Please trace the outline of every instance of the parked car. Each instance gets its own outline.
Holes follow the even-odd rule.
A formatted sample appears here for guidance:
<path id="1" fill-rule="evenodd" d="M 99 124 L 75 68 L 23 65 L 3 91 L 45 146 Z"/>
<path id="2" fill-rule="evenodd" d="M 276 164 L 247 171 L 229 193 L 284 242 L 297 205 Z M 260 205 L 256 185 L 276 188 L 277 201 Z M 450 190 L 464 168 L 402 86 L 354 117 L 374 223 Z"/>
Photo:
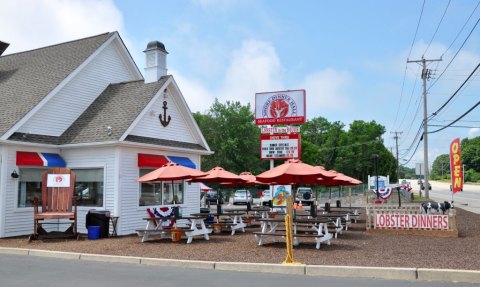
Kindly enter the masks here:
<path id="1" fill-rule="evenodd" d="M 206 196 L 205 200 L 206 204 L 217 204 L 218 195 L 217 191 L 211 190 L 207 192 L 205 196 Z M 223 204 L 224 202 L 224 200 L 222 196 L 220 194 L 220 204 Z"/>
<path id="2" fill-rule="evenodd" d="M 233 203 L 234 205 L 239 204 L 247 204 L 247 202 L 250 202 L 250 204 L 253 204 L 253 198 L 249 190 L 236 190 L 234 194 L 233 201 Z"/>
<path id="3" fill-rule="evenodd" d="M 311 188 L 305 187 L 299 187 L 297 190 L 295 201 L 297 204 L 300 203 L 301 200 L 302 204 L 303 205 L 312 205 L 315 201 L 316 199 L 314 194 Z"/>
<path id="4" fill-rule="evenodd" d="M 267 190 L 263 190 L 263 194 L 262 195 L 260 198 L 260 202 L 262 206 L 272 206 L 272 191 L 269 189 L 265 189 Z"/>

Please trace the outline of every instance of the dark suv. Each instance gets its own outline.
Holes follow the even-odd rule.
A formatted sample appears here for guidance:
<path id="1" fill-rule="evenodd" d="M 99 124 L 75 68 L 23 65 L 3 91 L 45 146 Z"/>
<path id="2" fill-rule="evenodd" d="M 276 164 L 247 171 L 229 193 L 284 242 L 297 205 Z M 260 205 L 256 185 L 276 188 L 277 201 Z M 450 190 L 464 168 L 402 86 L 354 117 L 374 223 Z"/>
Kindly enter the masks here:
<path id="1" fill-rule="evenodd" d="M 210 190 L 212 191 L 208 191 L 205 196 L 206 196 L 206 203 L 209 204 L 217 204 L 217 198 L 218 194 L 217 191 Z M 220 204 L 223 204 L 224 202 L 224 201 L 221 195 L 220 196 L 219 201 L 220 199 Z"/>
<path id="2" fill-rule="evenodd" d="M 298 203 L 302 202 L 302 205 L 312 205 L 316 199 L 314 194 L 311 188 L 305 187 L 299 187 L 297 190 L 295 202 Z"/>

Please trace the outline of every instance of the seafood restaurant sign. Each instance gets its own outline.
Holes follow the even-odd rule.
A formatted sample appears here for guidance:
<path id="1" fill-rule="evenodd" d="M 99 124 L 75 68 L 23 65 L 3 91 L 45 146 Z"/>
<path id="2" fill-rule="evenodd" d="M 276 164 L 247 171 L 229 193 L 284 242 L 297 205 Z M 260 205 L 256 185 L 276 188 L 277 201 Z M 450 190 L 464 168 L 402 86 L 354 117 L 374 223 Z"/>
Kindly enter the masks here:
<path id="1" fill-rule="evenodd" d="M 306 109 L 305 102 L 306 94 L 305 90 L 291 90 L 289 91 L 270 92 L 260 93 L 256 93 L 255 98 L 255 121 L 256 125 L 267 125 L 290 124 L 303 123 L 306 119 Z"/>

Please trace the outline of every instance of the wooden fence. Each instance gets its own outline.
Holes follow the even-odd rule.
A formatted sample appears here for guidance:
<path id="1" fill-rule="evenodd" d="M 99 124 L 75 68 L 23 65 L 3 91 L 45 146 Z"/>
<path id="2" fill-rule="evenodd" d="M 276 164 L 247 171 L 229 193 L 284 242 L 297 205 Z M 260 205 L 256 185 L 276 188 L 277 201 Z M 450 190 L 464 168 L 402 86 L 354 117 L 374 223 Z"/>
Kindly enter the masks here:
<path id="1" fill-rule="evenodd" d="M 455 209 L 451 209 L 444 215 L 441 213 L 433 213 L 426 215 L 422 210 L 420 204 L 404 204 L 400 207 L 395 205 L 377 204 L 370 204 L 366 206 L 366 228 L 368 232 L 405 234 L 431 236 L 448 237 L 458 237 L 458 230 L 456 224 L 456 213 Z"/>

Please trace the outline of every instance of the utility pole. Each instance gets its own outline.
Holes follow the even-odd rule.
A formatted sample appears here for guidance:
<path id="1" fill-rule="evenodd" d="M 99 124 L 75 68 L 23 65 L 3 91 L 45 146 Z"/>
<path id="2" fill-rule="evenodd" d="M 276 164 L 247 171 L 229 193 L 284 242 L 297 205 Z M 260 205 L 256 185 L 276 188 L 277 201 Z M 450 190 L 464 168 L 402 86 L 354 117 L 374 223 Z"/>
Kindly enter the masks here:
<path id="1" fill-rule="evenodd" d="M 442 59 L 427 60 L 422 56 L 422 60 L 407 60 L 407 63 L 421 63 L 422 67 L 422 72 L 421 77 L 423 81 L 423 99 L 424 121 L 423 119 L 424 129 L 423 137 L 424 145 L 424 179 L 425 195 L 428 200 L 429 198 L 429 190 L 430 186 L 428 181 L 429 175 L 428 152 L 428 129 L 427 106 L 427 93 L 426 84 L 427 80 L 431 78 L 431 70 L 426 68 L 427 62 L 431 62 L 442 61 Z"/>
<path id="2" fill-rule="evenodd" d="M 390 132 L 395 134 L 395 136 L 393 138 L 395 139 L 396 145 L 396 155 L 397 173 L 397 182 L 400 178 L 399 177 L 400 173 L 399 162 L 399 156 L 398 141 L 399 137 L 398 134 L 402 134 L 402 132 L 394 131 L 396 132 Z"/>

